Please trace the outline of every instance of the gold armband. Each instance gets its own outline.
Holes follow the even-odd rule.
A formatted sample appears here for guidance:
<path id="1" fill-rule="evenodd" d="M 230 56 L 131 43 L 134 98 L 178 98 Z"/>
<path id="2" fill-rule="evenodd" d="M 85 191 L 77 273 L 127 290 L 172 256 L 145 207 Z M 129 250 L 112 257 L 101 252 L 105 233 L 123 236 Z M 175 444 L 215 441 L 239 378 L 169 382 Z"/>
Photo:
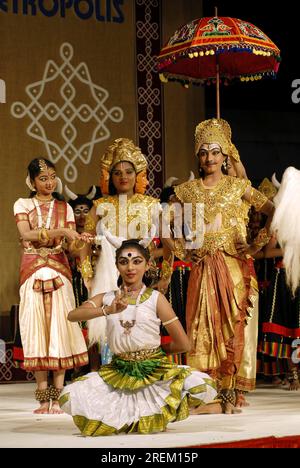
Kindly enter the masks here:
<path id="1" fill-rule="evenodd" d="M 263 248 L 266 244 L 270 241 L 271 237 L 268 233 L 268 232 L 266 228 L 262 228 L 258 233 L 258 234 L 255 238 L 252 245 L 253 245 L 259 249 Z"/>
<path id="2" fill-rule="evenodd" d="M 93 271 L 92 266 L 90 260 L 91 259 L 87 256 L 81 263 L 80 271 L 81 271 L 82 278 L 87 279 L 91 279 L 93 276 Z"/>
<path id="3" fill-rule="evenodd" d="M 169 261 L 163 260 L 161 270 L 161 278 L 165 280 L 168 280 L 172 276 L 173 270 L 172 266 L 167 262 Z"/>
<path id="4" fill-rule="evenodd" d="M 264 194 L 253 188 L 251 188 L 250 203 L 257 211 L 261 211 L 260 210 L 264 204 L 268 201 L 268 199 Z"/>

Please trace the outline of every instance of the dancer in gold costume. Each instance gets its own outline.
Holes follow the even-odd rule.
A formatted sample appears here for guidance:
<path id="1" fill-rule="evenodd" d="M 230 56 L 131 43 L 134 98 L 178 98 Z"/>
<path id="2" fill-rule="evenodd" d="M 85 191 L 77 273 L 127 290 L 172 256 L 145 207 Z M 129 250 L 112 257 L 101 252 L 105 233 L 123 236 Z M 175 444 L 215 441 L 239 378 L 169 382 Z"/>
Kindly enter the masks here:
<path id="1" fill-rule="evenodd" d="M 115 265 L 115 249 L 102 234 L 102 225 L 113 235 L 125 238 L 136 238 L 141 239 L 150 234 L 151 228 L 160 215 L 160 203 L 158 199 L 144 194 L 148 183 L 147 178 L 147 161 L 140 149 L 130 140 L 123 137 L 114 141 L 107 149 L 101 159 L 100 171 L 101 169 L 100 186 L 103 196 L 96 201 L 88 216 L 85 228 L 87 232 L 100 235 L 101 239 L 101 252 L 96 265 L 92 268 L 88 250 L 81 251 L 81 271 L 87 286 L 90 290 L 91 296 L 109 291 L 117 290 L 118 272 Z M 90 343 L 100 340 L 105 341 L 105 320 L 101 317 L 88 323 Z M 165 261 L 158 287 L 161 292 L 166 291 L 172 274 L 172 255 L 165 249 Z"/>
<path id="2" fill-rule="evenodd" d="M 229 124 L 221 119 L 210 119 L 199 124 L 196 129 L 195 138 L 195 153 L 199 160 L 201 174 L 199 179 L 185 183 L 175 188 L 176 196 L 181 203 L 191 203 L 193 212 L 192 232 L 196 232 L 196 224 L 197 204 L 204 204 L 204 239 L 202 245 L 195 249 L 186 250 L 187 244 L 180 239 L 175 239 L 175 255 L 190 258 L 193 262 L 189 283 L 186 315 L 187 331 L 191 341 L 192 349 L 188 356 L 188 364 L 219 379 L 220 387 L 220 395 L 225 413 L 233 413 L 236 401 L 235 390 L 235 379 L 241 363 L 244 347 L 244 329 L 248 312 L 253 307 L 251 293 L 251 273 L 247 257 L 260 250 L 269 240 L 268 230 L 273 212 L 273 204 L 263 195 L 252 187 L 249 180 L 225 175 L 228 160 L 240 161 L 236 147 L 231 143 L 231 130 Z M 250 246 L 246 243 L 245 217 L 247 204 L 268 215 L 266 227 L 261 230 Z"/>

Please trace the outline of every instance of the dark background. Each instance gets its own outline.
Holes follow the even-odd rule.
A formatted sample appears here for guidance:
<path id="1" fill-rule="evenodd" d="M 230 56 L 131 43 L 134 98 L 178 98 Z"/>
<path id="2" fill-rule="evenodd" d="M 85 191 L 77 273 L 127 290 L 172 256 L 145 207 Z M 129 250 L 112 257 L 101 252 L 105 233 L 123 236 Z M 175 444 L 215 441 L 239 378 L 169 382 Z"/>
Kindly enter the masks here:
<path id="1" fill-rule="evenodd" d="M 297 20 L 297 1 L 276 2 L 265 0 L 254 0 L 242 2 L 227 0 L 203 0 L 204 16 L 214 16 L 214 7 L 218 6 L 218 15 L 238 18 L 251 22 L 262 30 L 280 48 L 282 60 L 276 80 L 267 79 L 256 82 L 241 83 L 237 81 L 229 86 L 221 86 L 221 117 L 229 121 L 231 125 L 233 134 L 233 141 L 239 150 L 243 162 L 247 170 L 248 176 L 256 186 L 265 176 L 270 178 L 275 171 L 279 181 L 285 168 L 292 165 L 300 170 L 300 104 L 292 103 L 292 82 L 296 79 L 300 79 L 300 30 Z M 215 117 L 215 87 L 207 86 L 205 91 L 206 101 L 206 118 Z"/>

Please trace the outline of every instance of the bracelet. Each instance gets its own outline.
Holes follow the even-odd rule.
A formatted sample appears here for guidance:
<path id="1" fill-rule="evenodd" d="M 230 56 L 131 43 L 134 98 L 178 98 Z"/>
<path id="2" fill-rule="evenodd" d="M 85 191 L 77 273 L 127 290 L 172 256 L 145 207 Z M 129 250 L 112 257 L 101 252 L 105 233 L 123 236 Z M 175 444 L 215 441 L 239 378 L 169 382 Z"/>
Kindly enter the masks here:
<path id="1" fill-rule="evenodd" d="M 163 326 L 169 325 L 170 324 L 180 319 L 176 316 L 175 317 L 167 321 L 162 323 Z"/>
<path id="2" fill-rule="evenodd" d="M 41 243 L 49 242 L 50 238 L 47 232 L 46 228 L 42 228 L 38 230 L 38 241 Z"/>
<path id="3" fill-rule="evenodd" d="M 103 304 L 100 308 L 102 312 L 103 316 L 104 316 L 111 315 L 107 313 L 105 309 L 106 305 Z M 90 299 L 85 302 L 88 303 L 89 303 L 93 305 L 93 307 L 97 309 L 98 307 L 94 301 Z"/>
<path id="4" fill-rule="evenodd" d="M 102 313 L 104 314 L 102 315 L 106 317 L 111 314 L 107 313 L 105 309 L 106 305 L 103 304 L 101 307 Z"/>
<path id="5" fill-rule="evenodd" d="M 85 247 L 86 244 L 85 243 L 82 239 L 76 239 L 72 241 L 70 245 L 70 249 L 74 251 L 75 252 L 77 252 L 81 250 Z"/>

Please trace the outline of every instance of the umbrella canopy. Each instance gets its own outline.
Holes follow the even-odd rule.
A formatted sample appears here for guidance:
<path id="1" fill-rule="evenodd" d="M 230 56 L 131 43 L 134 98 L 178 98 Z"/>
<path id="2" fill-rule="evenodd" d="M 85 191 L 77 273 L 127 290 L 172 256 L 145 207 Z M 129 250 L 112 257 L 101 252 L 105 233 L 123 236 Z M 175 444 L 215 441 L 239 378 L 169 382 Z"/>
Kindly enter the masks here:
<path id="1" fill-rule="evenodd" d="M 184 84 L 195 83 L 203 83 L 221 78 L 228 80 L 238 78 L 242 81 L 254 81 L 268 76 L 275 77 L 279 67 L 280 59 L 280 50 L 260 29 L 248 22 L 235 18 L 214 16 L 197 19 L 185 25 L 176 31 L 162 49 L 157 60 L 157 68 L 162 81 L 177 80 Z"/>

